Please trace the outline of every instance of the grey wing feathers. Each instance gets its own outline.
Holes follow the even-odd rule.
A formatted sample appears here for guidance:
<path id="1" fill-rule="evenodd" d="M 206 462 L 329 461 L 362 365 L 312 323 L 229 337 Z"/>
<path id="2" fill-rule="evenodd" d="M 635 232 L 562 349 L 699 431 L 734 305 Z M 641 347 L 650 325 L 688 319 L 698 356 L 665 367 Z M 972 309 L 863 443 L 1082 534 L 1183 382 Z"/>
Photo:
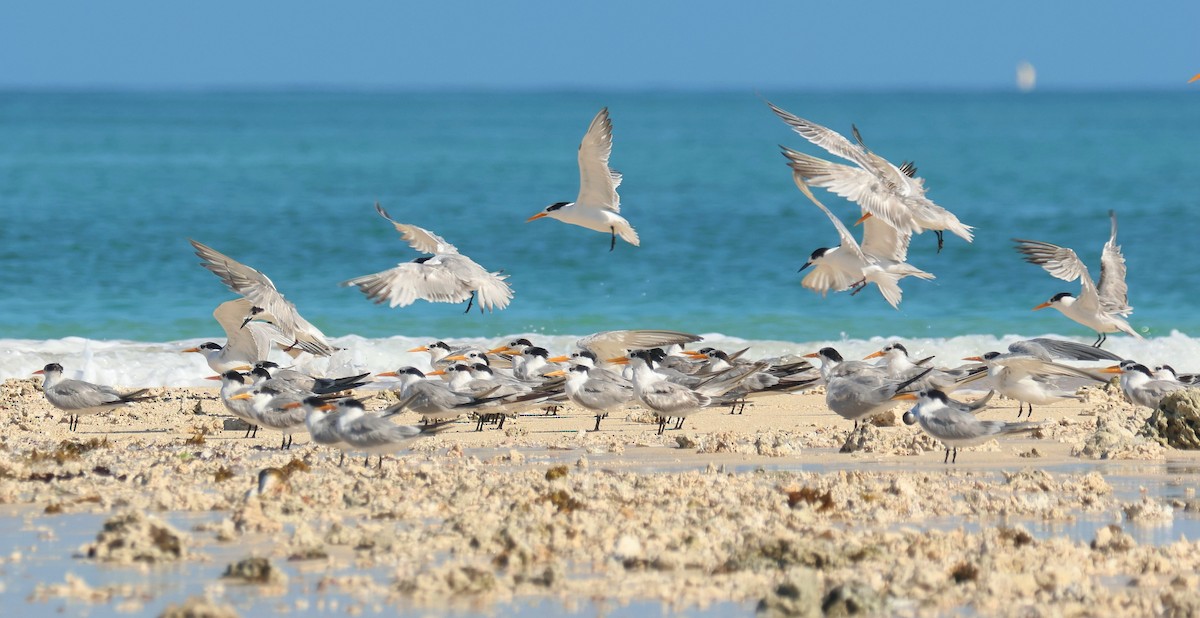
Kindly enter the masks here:
<path id="1" fill-rule="evenodd" d="M 370 299 L 377 303 L 388 302 L 390 307 L 405 306 L 412 304 L 415 300 L 423 299 L 435 302 L 446 302 L 455 303 L 467 300 L 471 294 L 470 290 L 462 286 L 458 279 L 445 269 L 414 262 L 407 262 L 385 271 L 348 280 L 342 283 L 343 286 L 356 286 Z"/>
<path id="2" fill-rule="evenodd" d="M 1009 346 L 1009 352 L 1017 354 L 1028 354 L 1046 360 L 1061 360 L 1094 361 L 1107 360 L 1120 361 L 1124 359 L 1109 351 L 1076 342 L 1045 338 L 1034 338 L 1029 340 L 1018 341 Z"/>
<path id="3" fill-rule="evenodd" d="M 663 330 L 616 330 L 598 332 L 578 340 L 577 347 L 592 352 L 601 361 L 624 354 L 629 350 L 645 349 L 673 345 L 684 345 L 702 340 L 701 336 L 677 331 Z"/>
<path id="4" fill-rule="evenodd" d="M 1072 249 L 1058 246 L 1047 242 L 1019 239 L 1012 239 L 1017 243 L 1016 250 L 1026 256 L 1025 261 L 1040 266 L 1050 274 L 1055 277 L 1065 281 L 1073 281 L 1083 276 L 1089 276 L 1086 267 Z"/>
<path id="5" fill-rule="evenodd" d="M 1098 292 L 1101 308 L 1108 312 L 1128 316 L 1134 309 L 1128 305 L 1128 289 L 1126 281 L 1126 265 L 1120 246 L 1116 244 L 1117 230 L 1117 222 L 1115 212 L 1110 210 L 1111 228 L 1110 238 L 1104 246 L 1101 256 L 1101 268 L 1098 286 Z"/>
<path id="6" fill-rule="evenodd" d="M 607 108 L 602 108 L 593 119 L 578 149 L 578 162 L 580 170 L 580 190 L 577 203 L 606 208 L 615 212 L 620 212 L 620 201 L 616 190 L 622 181 L 622 175 L 609 167 L 612 145 L 612 125 Z"/>

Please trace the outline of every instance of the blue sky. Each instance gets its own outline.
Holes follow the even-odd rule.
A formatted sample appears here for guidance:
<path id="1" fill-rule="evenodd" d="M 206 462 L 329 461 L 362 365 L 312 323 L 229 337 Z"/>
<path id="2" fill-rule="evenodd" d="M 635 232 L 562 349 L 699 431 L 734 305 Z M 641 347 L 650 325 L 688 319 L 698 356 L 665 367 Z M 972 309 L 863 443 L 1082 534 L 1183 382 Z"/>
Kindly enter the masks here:
<path id="1" fill-rule="evenodd" d="M 212 0 L 201 2 L 53 0 L 0 3 L 0 88 L 244 88 L 329 87 L 408 89 L 658 89 L 1012 89 L 1016 64 L 1025 58 L 1035 64 L 1042 89 L 1185 89 L 1187 79 L 1200 71 L 1200 2 L 1065 2 L 1020 0 L 1001 2 L 906 0 L 899 2 L 718 2 L 714 0 L 613 0 L 603 3 L 545 0 L 511 3 L 476 0 L 435 2 L 373 1 L 324 2 L 265 0 Z"/>

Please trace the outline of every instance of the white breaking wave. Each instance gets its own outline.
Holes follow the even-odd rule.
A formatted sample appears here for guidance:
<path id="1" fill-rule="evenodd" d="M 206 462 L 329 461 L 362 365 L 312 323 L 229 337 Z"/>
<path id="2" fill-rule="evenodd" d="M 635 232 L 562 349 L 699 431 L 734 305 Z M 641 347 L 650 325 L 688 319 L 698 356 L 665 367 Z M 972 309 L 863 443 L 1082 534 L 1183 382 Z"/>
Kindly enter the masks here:
<path id="1" fill-rule="evenodd" d="M 64 366 L 66 377 L 119 387 L 196 386 L 216 386 L 203 378 L 214 374 L 200 354 L 181 352 L 206 341 L 202 339 L 158 343 L 70 338 L 47 340 L 0 339 L 0 380 L 27 378 L 47 364 L 56 362 Z M 746 359 L 813 352 L 830 345 L 849 359 L 861 358 L 892 342 L 902 342 L 913 357 L 936 356 L 935 363 L 942 366 L 958 366 L 964 357 L 1005 350 L 1010 343 L 1031 337 L 1014 335 L 969 335 L 947 338 L 921 338 L 881 337 L 802 342 L 744 339 L 713 332 L 693 347 L 713 346 L 729 351 L 750 347 Z M 428 370 L 428 354 L 406 351 L 438 340 L 434 338 L 395 337 L 370 339 L 353 335 L 332 339 L 332 343 L 342 349 L 329 358 L 314 358 L 304 353 L 296 362 L 281 353 L 271 359 L 322 376 L 339 376 L 370 372 L 390 371 L 409 365 Z M 1143 340 L 1111 336 L 1104 349 L 1151 366 L 1170 363 L 1178 372 L 1200 372 L 1200 340 L 1174 330 L 1167 336 Z M 523 336 L 557 354 L 573 352 L 578 336 L 520 333 L 493 338 L 446 339 L 452 346 L 469 345 L 489 349 Z M 1089 344 L 1095 339 L 1045 335 Z"/>

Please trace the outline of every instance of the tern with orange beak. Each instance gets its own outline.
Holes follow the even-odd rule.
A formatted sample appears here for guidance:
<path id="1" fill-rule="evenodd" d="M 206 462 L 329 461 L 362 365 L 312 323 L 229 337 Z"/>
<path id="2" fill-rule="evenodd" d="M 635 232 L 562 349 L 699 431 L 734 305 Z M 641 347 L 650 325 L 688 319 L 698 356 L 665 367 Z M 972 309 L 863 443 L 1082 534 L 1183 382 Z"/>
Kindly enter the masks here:
<path id="1" fill-rule="evenodd" d="M 860 361 L 845 361 L 839 352 L 833 348 L 827 347 L 804 357 L 808 358 L 818 358 L 822 360 L 821 372 L 826 381 L 826 404 L 834 412 L 845 419 L 853 421 L 856 430 L 860 423 L 895 406 L 893 397 L 929 373 L 932 369 L 926 369 L 905 380 L 897 380 L 890 377 L 881 369 Z"/>
<path id="2" fill-rule="evenodd" d="M 636 231 L 620 213 L 620 200 L 617 189 L 622 179 L 621 174 L 608 166 L 612 148 L 612 125 L 607 108 L 603 108 L 593 119 L 578 149 L 578 162 L 580 173 L 580 191 L 574 202 L 557 202 L 529 218 L 527 222 L 546 217 L 611 235 L 610 251 L 614 250 L 617 237 L 634 246 L 638 246 L 640 241 Z"/>
<path id="3" fill-rule="evenodd" d="M 1051 306 L 1070 319 L 1097 332 L 1095 347 L 1102 347 L 1108 333 L 1120 331 L 1139 339 L 1144 338 L 1124 319 L 1134 311 L 1129 305 L 1125 261 L 1120 247 L 1116 244 L 1117 222 L 1114 210 L 1110 212 L 1111 234 L 1102 251 L 1099 285 L 1094 282 L 1086 266 L 1072 249 L 1040 241 L 1014 239 L 1017 251 L 1025 255 L 1025 261 L 1040 266 L 1054 277 L 1066 281 L 1080 280 L 1081 291 L 1078 297 L 1066 292 L 1057 293 L 1047 301 L 1034 307 L 1036 311 Z"/>
<path id="4" fill-rule="evenodd" d="M 59 363 L 51 363 L 32 374 L 43 376 L 43 395 L 55 407 L 68 413 L 69 430 L 73 431 L 77 429 L 80 416 L 100 413 L 140 401 L 150 399 L 143 394 L 149 389 L 142 389 L 127 393 L 120 393 L 111 387 L 95 384 L 80 380 L 64 379 L 64 368 Z"/>
<path id="5" fill-rule="evenodd" d="M 1006 353 L 992 351 L 979 356 L 963 358 L 968 361 L 981 362 L 988 368 L 992 388 L 1003 395 L 1020 402 L 1018 419 L 1027 404 L 1031 415 L 1034 404 L 1046 405 L 1070 399 L 1083 400 L 1076 392 L 1079 385 L 1094 382 L 1104 382 L 1105 378 L 1094 371 L 1062 364 L 1054 361 L 1063 360 L 1077 361 L 1122 360 L 1118 356 L 1102 349 L 1074 342 L 1044 338 L 1035 338 L 1011 343 Z"/>
<path id="6" fill-rule="evenodd" d="M 928 389 L 915 394 L 909 393 L 895 395 L 894 400 L 916 400 L 917 404 L 902 416 L 907 425 L 919 423 L 922 430 L 942 443 L 945 449 L 944 463 L 956 463 L 958 449 L 985 443 L 998 436 L 1030 432 L 1040 427 L 1040 423 L 1022 422 L 1013 423 L 979 419 L 974 415 L 987 404 L 994 392 L 970 404 L 953 400 L 940 390 Z"/>
<path id="7" fill-rule="evenodd" d="M 1189 388 L 1189 385 L 1175 381 L 1154 379 L 1152 373 L 1146 366 L 1127 359 L 1116 366 L 1109 367 L 1101 370 L 1102 372 L 1120 374 L 1120 386 L 1127 399 L 1132 403 L 1152 409 L 1156 409 L 1159 403 L 1164 397 L 1172 392 Z"/>

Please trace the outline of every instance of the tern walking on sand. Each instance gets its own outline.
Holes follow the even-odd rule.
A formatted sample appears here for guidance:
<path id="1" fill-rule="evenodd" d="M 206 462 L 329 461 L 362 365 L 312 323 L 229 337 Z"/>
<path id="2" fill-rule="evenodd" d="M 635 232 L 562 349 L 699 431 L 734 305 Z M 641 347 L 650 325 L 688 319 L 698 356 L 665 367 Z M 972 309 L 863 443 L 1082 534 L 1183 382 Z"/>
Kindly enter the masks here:
<path id="1" fill-rule="evenodd" d="M 958 449 L 985 443 L 998 436 L 1029 432 L 1041 427 L 1040 423 L 1023 422 L 983 421 L 974 415 L 987 404 L 993 393 L 971 404 L 955 401 L 938 389 L 927 389 L 916 394 L 906 393 L 895 395 L 896 400 L 917 400 L 917 404 L 902 416 L 907 425 L 918 423 L 925 432 L 942 443 L 946 452 L 944 463 L 956 463 Z"/>
<path id="2" fill-rule="evenodd" d="M 617 237 L 637 247 L 640 243 L 637 233 L 627 220 L 620 215 L 620 200 L 617 189 L 622 179 L 621 174 L 608 166 L 612 148 L 612 125 L 607 108 L 603 108 L 594 118 L 578 149 L 578 161 L 580 173 L 580 191 L 574 202 L 557 202 L 529 218 L 527 222 L 546 217 L 611 235 L 610 251 L 614 250 Z"/>
<path id="3" fill-rule="evenodd" d="M 271 323 L 282 332 L 284 337 L 291 340 L 291 348 L 298 348 L 318 356 L 329 356 L 336 350 L 321 331 L 302 317 L 292 302 L 287 300 L 264 273 L 243 264 L 195 240 L 190 240 L 202 262 L 202 266 L 216 275 L 234 292 L 241 295 L 251 303 L 250 310 L 244 318 L 241 327 L 248 327 L 251 321 L 261 321 Z M 229 332 L 228 326 L 222 321 L 222 326 Z M 222 318 L 214 314 L 220 323 Z"/>
<path id="4" fill-rule="evenodd" d="M 436 234 L 417 226 L 397 222 L 377 203 L 375 207 L 380 216 L 389 221 L 413 249 L 430 255 L 403 263 L 385 271 L 348 280 L 342 286 L 356 286 L 371 300 L 377 303 L 388 302 L 390 307 L 407 306 L 420 299 L 432 302 L 457 303 L 468 300 L 466 313 L 476 301 L 481 311 L 506 308 L 513 296 L 513 291 L 505 281 L 508 276 L 495 272 L 489 272 Z"/>
<path id="5" fill-rule="evenodd" d="M 1078 297 L 1066 292 L 1057 293 L 1047 301 L 1034 307 L 1034 310 L 1053 307 L 1072 320 L 1097 332 L 1095 347 L 1101 347 L 1107 338 L 1107 333 L 1121 331 L 1139 339 L 1144 338 L 1124 319 L 1134 311 L 1129 305 L 1125 261 L 1120 247 L 1116 244 L 1117 220 L 1114 211 L 1110 211 L 1111 231 L 1109 240 L 1105 243 L 1101 256 L 1100 280 L 1098 286 L 1092 279 L 1087 267 L 1072 249 L 1040 241 L 1013 239 L 1017 250 L 1026 256 L 1025 261 L 1040 266 L 1054 277 L 1066 281 L 1080 280 L 1081 291 Z"/>
<path id="6" fill-rule="evenodd" d="M 111 387 L 91 383 L 84 381 L 64 378 L 62 365 L 56 363 L 50 363 L 40 370 L 33 372 L 34 375 L 43 375 L 43 392 L 46 398 L 54 407 L 67 412 L 70 432 L 77 429 L 80 416 L 99 413 L 151 398 L 143 395 L 149 389 L 141 389 L 127 393 L 120 393 Z"/>

